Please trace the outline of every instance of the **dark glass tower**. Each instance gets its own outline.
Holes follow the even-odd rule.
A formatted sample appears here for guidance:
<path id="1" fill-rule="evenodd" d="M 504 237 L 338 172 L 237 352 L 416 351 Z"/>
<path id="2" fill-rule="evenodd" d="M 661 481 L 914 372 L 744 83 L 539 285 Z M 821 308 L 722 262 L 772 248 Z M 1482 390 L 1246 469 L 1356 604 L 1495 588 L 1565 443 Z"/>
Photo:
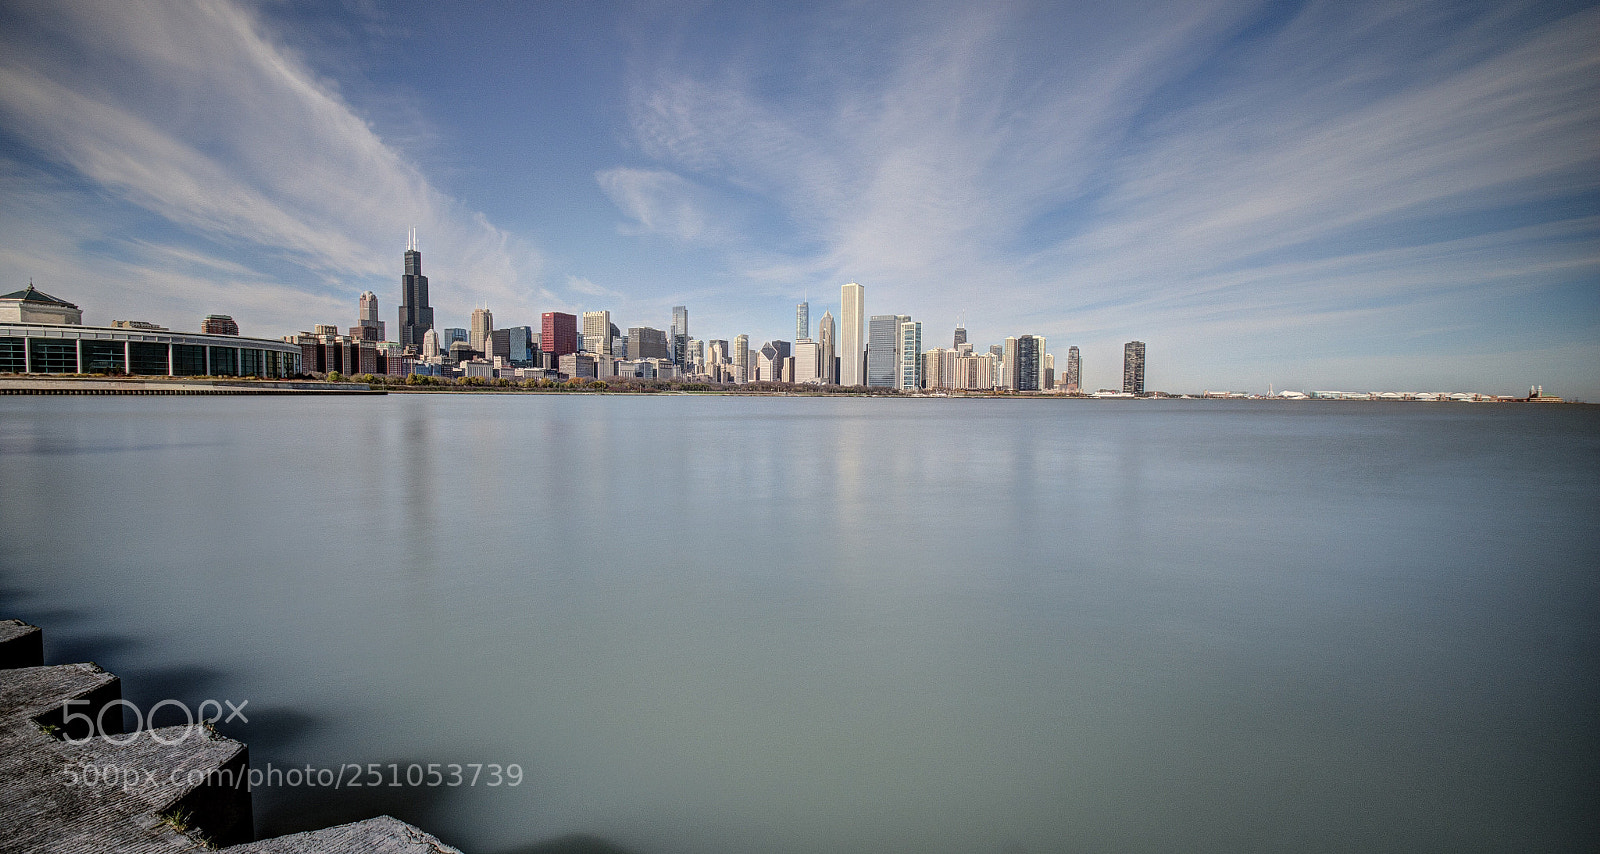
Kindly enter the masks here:
<path id="1" fill-rule="evenodd" d="M 1145 375 L 1145 343 L 1140 341 L 1132 341 L 1125 344 L 1124 359 L 1123 392 L 1140 396 L 1144 393 Z"/>
<path id="2" fill-rule="evenodd" d="M 404 255 L 404 272 L 402 276 L 402 291 L 399 309 L 399 343 L 407 350 L 418 352 L 422 349 L 423 337 L 433 326 L 433 310 L 429 304 L 429 285 L 427 277 L 421 272 L 421 255 L 414 229 L 408 237 L 408 245 Z"/>

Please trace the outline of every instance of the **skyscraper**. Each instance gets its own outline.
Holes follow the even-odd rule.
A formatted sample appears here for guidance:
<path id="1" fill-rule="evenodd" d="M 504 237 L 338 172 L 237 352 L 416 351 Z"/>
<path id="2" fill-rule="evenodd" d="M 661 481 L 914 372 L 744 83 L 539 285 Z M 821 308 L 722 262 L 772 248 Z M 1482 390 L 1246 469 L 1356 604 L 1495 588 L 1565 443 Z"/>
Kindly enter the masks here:
<path id="1" fill-rule="evenodd" d="M 802 301 L 797 305 L 796 318 L 796 334 L 795 338 L 797 345 L 800 340 L 806 340 L 811 338 L 809 322 L 809 305 L 808 301 Z"/>
<path id="2" fill-rule="evenodd" d="M 964 326 L 959 324 L 955 327 L 954 334 L 953 347 L 959 349 L 961 345 L 967 342 L 967 331 Z"/>
<path id="3" fill-rule="evenodd" d="M 760 381 L 769 382 L 782 380 L 782 372 L 783 362 L 791 356 L 792 352 L 790 341 L 774 340 L 765 343 L 758 352 L 756 372 Z"/>
<path id="4" fill-rule="evenodd" d="M 578 348 L 577 318 L 573 315 L 560 312 L 544 312 L 541 317 L 541 331 L 540 346 L 543 357 L 543 364 L 547 367 L 555 366 L 559 357 L 576 352 Z"/>
<path id="5" fill-rule="evenodd" d="M 839 372 L 838 383 L 845 386 L 859 386 L 865 384 L 866 380 L 863 351 L 866 316 L 864 312 L 864 287 L 856 283 L 848 283 L 841 287 L 841 312 L 838 345 Z"/>
<path id="6" fill-rule="evenodd" d="M 414 228 L 408 236 L 408 245 L 404 255 L 404 272 L 402 276 L 401 304 L 399 308 L 399 342 L 404 349 L 416 352 L 421 350 L 423 334 L 433 327 L 433 310 L 429 304 L 429 285 L 427 277 L 421 271 L 421 254 L 416 233 Z"/>
<path id="7" fill-rule="evenodd" d="M 821 382 L 825 384 L 839 384 L 839 368 L 837 356 L 835 321 L 830 313 L 826 311 L 819 322 L 818 339 L 820 349 L 821 369 L 820 367 Z"/>
<path id="8" fill-rule="evenodd" d="M 867 369 L 866 385 L 873 387 L 894 388 L 898 386 L 899 362 L 900 324 L 907 321 L 909 317 L 894 315 L 871 316 L 869 324 L 869 338 L 867 344 Z"/>
<path id="9" fill-rule="evenodd" d="M 369 331 L 361 337 L 365 340 L 381 341 L 385 340 L 385 323 L 379 319 L 379 312 L 378 299 L 373 291 L 368 290 L 359 297 L 358 326 Z"/>
<path id="10" fill-rule="evenodd" d="M 688 311 L 685 306 L 675 306 L 672 310 L 672 319 L 671 336 L 669 340 L 671 351 L 670 357 L 674 364 L 681 370 L 685 367 L 687 352 L 687 343 L 689 335 L 689 324 Z"/>
<path id="11" fill-rule="evenodd" d="M 634 360 L 645 359 L 674 359 L 675 355 L 670 353 L 668 338 L 661 330 L 648 327 L 633 327 L 628 330 L 628 350 L 629 358 Z"/>
<path id="12" fill-rule="evenodd" d="M 794 374 L 792 381 L 798 384 L 819 384 L 824 382 L 822 371 L 822 349 L 819 343 L 810 339 L 802 339 L 795 342 L 793 352 Z"/>
<path id="13" fill-rule="evenodd" d="M 749 370 L 750 366 L 749 357 L 749 335 L 741 334 L 735 337 L 731 354 L 731 362 L 735 383 L 744 383 L 750 380 Z"/>
<path id="14" fill-rule="evenodd" d="M 1140 395 L 1144 393 L 1145 369 L 1145 343 L 1140 341 L 1126 342 L 1124 350 L 1123 391 L 1130 394 Z"/>
<path id="15" fill-rule="evenodd" d="M 1081 365 L 1079 349 L 1077 346 L 1072 346 L 1068 349 L 1066 384 L 1066 392 L 1075 394 L 1081 390 Z"/>
<path id="16" fill-rule="evenodd" d="M 902 390 L 918 390 L 922 385 L 921 323 L 905 318 L 899 325 L 899 342 L 898 354 L 899 366 L 898 387 Z"/>
<path id="17" fill-rule="evenodd" d="M 1029 335 L 1023 335 L 1006 339 L 1005 374 L 1005 383 L 1008 388 L 1019 391 L 1040 391 L 1043 387 L 1045 338 Z"/>
<path id="18" fill-rule="evenodd" d="M 486 352 L 486 344 L 494 328 L 492 313 L 486 308 L 478 308 L 473 311 L 471 318 L 469 343 L 473 350 L 480 352 Z"/>
<path id="19" fill-rule="evenodd" d="M 582 316 L 582 349 L 589 352 L 609 355 L 613 353 L 610 315 L 609 311 L 585 311 Z"/>

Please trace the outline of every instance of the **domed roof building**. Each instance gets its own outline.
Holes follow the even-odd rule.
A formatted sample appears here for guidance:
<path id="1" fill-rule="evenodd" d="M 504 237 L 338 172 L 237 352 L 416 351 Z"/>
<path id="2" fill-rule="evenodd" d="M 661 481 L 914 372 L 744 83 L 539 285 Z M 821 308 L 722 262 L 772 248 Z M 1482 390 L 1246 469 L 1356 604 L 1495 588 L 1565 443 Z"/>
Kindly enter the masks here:
<path id="1" fill-rule="evenodd" d="M 74 304 L 37 290 L 31 281 L 27 288 L 0 296 L 0 322 L 81 325 L 82 321 L 82 310 Z"/>

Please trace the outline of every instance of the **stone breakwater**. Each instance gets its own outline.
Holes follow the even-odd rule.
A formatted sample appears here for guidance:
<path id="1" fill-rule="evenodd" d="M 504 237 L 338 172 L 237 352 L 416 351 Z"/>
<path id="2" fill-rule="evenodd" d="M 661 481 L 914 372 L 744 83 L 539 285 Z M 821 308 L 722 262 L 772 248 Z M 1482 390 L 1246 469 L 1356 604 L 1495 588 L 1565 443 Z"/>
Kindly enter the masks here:
<path id="1" fill-rule="evenodd" d="M 160 854 L 222 850 L 239 854 L 332 854 L 336 852 L 377 852 L 383 854 L 460 854 L 457 850 L 413 826 L 386 816 L 326 829 L 254 841 L 247 746 L 202 728 L 198 738 L 185 726 L 121 733 L 120 680 L 91 662 L 44 666 L 41 629 L 15 620 L 0 620 L 0 848 L 9 851 L 91 852 L 115 851 Z M 124 785 L 87 785 L 62 771 L 73 768 L 126 769 L 132 782 Z"/>

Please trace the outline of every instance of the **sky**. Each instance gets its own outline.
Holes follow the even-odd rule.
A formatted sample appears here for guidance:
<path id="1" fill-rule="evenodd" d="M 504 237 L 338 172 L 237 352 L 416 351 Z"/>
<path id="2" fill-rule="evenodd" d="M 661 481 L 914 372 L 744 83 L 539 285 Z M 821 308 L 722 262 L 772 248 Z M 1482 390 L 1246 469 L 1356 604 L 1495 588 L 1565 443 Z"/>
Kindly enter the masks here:
<path id="1" fill-rule="evenodd" d="M 618 326 L 669 327 L 672 305 L 688 305 L 694 338 L 793 339 L 796 302 L 838 315 L 840 285 L 861 282 L 868 314 L 907 314 L 923 323 L 924 347 L 947 345 L 959 320 L 980 349 L 1009 335 L 1042 334 L 1063 368 L 1067 345 L 1082 348 L 1085 386 L 1119 386 L 1123 341 L 1147 342 L 1147 387 L 1178 392 L 1300 390 L 1545 392 L 1600 401 L 1600 5 L 1579 3 L 1449 2 L 761 2 L 394 2 L 0 1 L 0 292 L 35 285 L 83 307 L 86 324 L 133 318 L 193 331 L 206 313 L 232 314 L 246 335 L 275 338 L 323 323 L 354 326 L 358 294 L 371 289 L 393 330 L 407 230 L 418 228 L 438 326 L 466 326 L 473 307 L 491 308 L 497 326 L 537 325 L 541 311 L 609 310 Z"/>

